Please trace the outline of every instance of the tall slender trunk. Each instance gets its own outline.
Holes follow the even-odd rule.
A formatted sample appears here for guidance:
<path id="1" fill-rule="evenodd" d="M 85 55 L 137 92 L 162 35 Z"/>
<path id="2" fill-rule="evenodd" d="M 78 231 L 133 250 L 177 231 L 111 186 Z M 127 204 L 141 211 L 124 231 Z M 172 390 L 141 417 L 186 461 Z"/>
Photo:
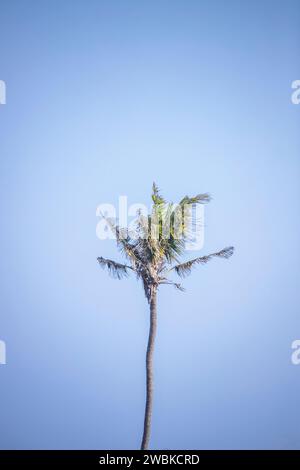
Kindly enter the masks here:
<path id="1" fill-rule="evenodd" d="M 142 450 L 148 449 L 150 437 L 151 428 L 151 424 L 153 401 L 153 392 L 154 388 L 153 379 L 153 361 L 154 345 L 157 326 L 157 288 L 153 286 L 150 301 L 150 323 L 149 336 L 146 357 L 146 401 L 144 423 L 144 428 L 142 441 L 141 446 Z"/>

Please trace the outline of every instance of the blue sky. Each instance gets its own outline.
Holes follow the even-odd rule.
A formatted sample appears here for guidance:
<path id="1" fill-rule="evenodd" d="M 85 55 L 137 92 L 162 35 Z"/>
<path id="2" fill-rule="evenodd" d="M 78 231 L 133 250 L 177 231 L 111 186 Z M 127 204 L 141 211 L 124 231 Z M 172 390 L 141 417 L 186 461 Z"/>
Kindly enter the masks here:
<path id="1" fill-rule="evenodd" d="M 291 104 L 291 82 L 300 78 L 298 54 L 300 5 L 298 1 L 144 1 L 15 1 L 1 1 L 0 58 L 0 79 L 7 83 L 7 104 L 0 107 L 1 276 L 0 339 L 7 343 L 7 365 L 0 367 L 1 429 L 0 448 L 137 449 L 141 438 L 145 392 L 144 361 L 148 323 L 148 307 L 141 287 L 134 278 L 119 282 L 108 277 L 95 262 L 98 255 L 120 259 L 113 243 L 96 239 L 96 207 L 103 202 L 117 203 L 119 195 L 127 195 L 129 203 L 148 202 L 153 179 L 166 197 L 175 201 L 187 193 L 210 192 L 213 198 L 205 212 L 205 245 L 200 255 L 234 244 L 237 253 L 229 261 L 217 260 L 197 269 L 184 282 L 187 291 L 183 294 L 166 287 L 160 290 L 158 332 L 155 357 L 155 398 L 151 447 L 160 449 L 299 448 L 299 400 L 300 368 L 291 364 L 291 341 L 300 338 L 299 299 L 299 132 L 300 106 Z"/>

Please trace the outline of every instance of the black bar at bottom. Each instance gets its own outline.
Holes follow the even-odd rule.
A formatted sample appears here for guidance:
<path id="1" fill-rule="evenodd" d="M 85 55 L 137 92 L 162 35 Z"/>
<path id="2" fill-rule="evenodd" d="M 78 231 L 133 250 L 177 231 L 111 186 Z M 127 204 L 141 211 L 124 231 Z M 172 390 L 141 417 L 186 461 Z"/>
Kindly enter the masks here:
<path id="1" fill-rule="evenodd" d="M 217 462 L 228 463 L 268 463 L 272 461 L 276 461 L 276 463 L 286 463 L 287 461 L 300 462 L 300 451 L 270 450 L 253 450 L 237 451 L 231 450 L 227 451 L 223 450 L 210 451 L 202 450 L 162 450 L 158 451 L 116 450 L 37 450 L 0 450 L 0 468 L 6 468 L 13 467 L 15 465 L 38 465 L 40 469 L 42 465 L 62 464 L 79 466 L 83 468 L 92 467 L 101 467 L 105 465 L 113 467 L 134 469 L 142 465 L 187 465 L 196 466 L 205 463 Z"/>

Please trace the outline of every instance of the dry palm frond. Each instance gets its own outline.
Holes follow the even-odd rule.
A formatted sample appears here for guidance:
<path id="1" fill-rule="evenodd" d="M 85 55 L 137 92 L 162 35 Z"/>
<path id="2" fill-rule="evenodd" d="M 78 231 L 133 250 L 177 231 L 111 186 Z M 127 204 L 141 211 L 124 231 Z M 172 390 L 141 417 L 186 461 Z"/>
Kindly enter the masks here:
<path id="1" fill-rule="evenodd" d="M 176 289 L 177 289 L 183 292 L 185 291 L 185 290 L 180 283 L 172 282 L 174 281 L 169 280 L 165 279 L 167 280 L 162 280 L 158 283 L 161 284 L 173 285 Z"/>
<path id="2" fill-rule="evenodd" d="M 100 265 L 103 269 L 106 268 L 108 269 L 110 275 L 115 278 L 120 279 L 127 276 L 128 274 L 128 269 L 133 269 L 130 266 L 115 262 L 115 261 L 101 257 L 98 257 L 97 259 Z"/>
<path id="3" fill-rule="evenodd" d="M 171 270 L 175 270 L 178 275 L 182 277 L 188 276 L 191 272 L 192 267 L 196 265 L 197 264 L 205 264 L 213 258 L 216 257 L 228 259 L 232 255 L 234 251 L 234 247 L 227 247 L 218 252 L 207 255 L 202 257 L 198 257 L 194 259 L 174 266 Z"/>

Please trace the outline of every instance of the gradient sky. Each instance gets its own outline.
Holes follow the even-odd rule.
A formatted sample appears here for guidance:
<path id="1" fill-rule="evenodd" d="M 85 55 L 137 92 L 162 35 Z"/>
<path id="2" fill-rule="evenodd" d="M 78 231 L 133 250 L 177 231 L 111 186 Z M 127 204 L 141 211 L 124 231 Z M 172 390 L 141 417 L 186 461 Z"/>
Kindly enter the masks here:
<path id="1" fill-rule="evenodd" d="M 111 279 L 98 267 L 96 256 L 120 258 L 113 243 L 96 239 L 96 207 L 103 202 L 117 203 L 119 195 L 127 195 L 130 203 L 148 203 L 153 179 L 167 198 L 176 201 L 186 193 L 211 192 L 213 199 L 205 210 L 205 244 L 200 256 L 232 244 L 237 252 L 229 261 L 217 260 L 196 269 L 184 282 L 185 294 L 166 287 L 160 291 L 158 329 L 155 359 L 155 398 L 151 447 L 162 449 L 216 449 L 241 448 L 300 449 L 299 424 L 300 366 L 291 365 L 291 342 L 300 338 L 299 292 L 299 239 L 300 231 L 299 140 L 300 106 L 291 104 L 291 82 L 300 78 L 299 49 L 300 3 L 296 0 L 209 1 L 177 0 L 132 1 L 72 0 L 0 0 L 0 78 L 7 83 L 7 104 L 0 107 L 0 153 L 1 255 L 0 338 L 7 343 L 7 365 L 0 367 L 0 447 L 6 449 L 130 449 L 139 447 L 143 421 L 145 390 L 144 364 L 148 324 L 148 309 L 141 285 L 132 278 L 121 282 Z"/>

